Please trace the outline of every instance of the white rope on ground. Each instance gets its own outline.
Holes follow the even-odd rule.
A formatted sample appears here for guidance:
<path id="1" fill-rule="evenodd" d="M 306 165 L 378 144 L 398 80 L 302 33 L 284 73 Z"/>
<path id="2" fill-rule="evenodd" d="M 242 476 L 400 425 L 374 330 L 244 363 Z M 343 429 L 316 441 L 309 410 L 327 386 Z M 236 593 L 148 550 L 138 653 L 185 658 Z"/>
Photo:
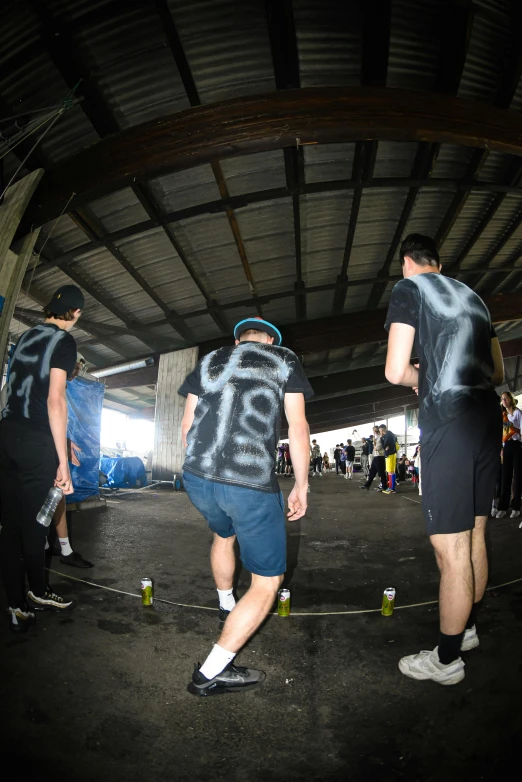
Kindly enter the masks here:
<path id="1" fill-rule="evenodd" d="M 399 497 L 400 495 L 403 499 L 407 499 L 416 503 L 417 504 L 422 504 L 420 500 L 416 500 L 412 498 L 408 497 L 404 495 L 400 494 Z"/>
<path id="2" fill-rule="evenodd" d="M 381 608 L 365 609 L 349 611 L 313 612 L 291 612 L 288 616 L 325 616 L 352 615 L 381 612 Z M 101 585 L 63 573 L 59 571 L 48 569 L 50 573 L 95 587 L 120 594 L 136 597 L 141 597 L 141 595 L 136 593 L 131 593 L 124 591 Z M 178 607 L 184 607 L 215 612 L 219 610 L 218 608 L 193 604 L 187 604 L 175 602 L 160 598 L 154 597 L 155 601 L 160 602 Z M 401 606 L 395 606 L 395 610 L 420 607 L 437 604 L 439 599 Z M 493 591 L 522 581 L 522 577 L 501 584 L 496 586 L 488 587 L 485 591 Z M 278 615 L 275 611 L 271 615 Z"/>

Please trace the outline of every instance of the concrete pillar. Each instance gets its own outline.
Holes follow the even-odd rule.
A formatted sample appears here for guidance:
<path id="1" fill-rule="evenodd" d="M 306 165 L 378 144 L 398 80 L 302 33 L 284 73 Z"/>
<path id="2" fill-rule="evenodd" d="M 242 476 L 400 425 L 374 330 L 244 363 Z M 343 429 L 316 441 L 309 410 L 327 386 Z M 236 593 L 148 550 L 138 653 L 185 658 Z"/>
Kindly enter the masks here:
<path id="1" fill-rule="evenodd" d="M 0 370 L 3 370 L 3 364 L 6 351 L 10 323 L 24 274 L 26 269 L 39 233 L 39 229 L 28 235 L 23 241 L 19 252 L 15 253 L 10 248 L 23 215 L 38 184 L 44 173 L 43 169 L 37 169 L 9 188 L 5 195 L 3 203 L 0 207 Z"/>
<path id="2" fill-rule="evenodd" d="M 172 481 L 174 474 L 180 471 L 184 458 L 184 451 L 181 438 L 181 423 L 185 407 L 185 399 L 178 395 L 177 391 L 186 377 L 197 366 L 199 347 L 193 347 L 160 356 L 158 371 L 156 405 L 154 447 L 152 470 L 152 480 L 161 480 Z"/>

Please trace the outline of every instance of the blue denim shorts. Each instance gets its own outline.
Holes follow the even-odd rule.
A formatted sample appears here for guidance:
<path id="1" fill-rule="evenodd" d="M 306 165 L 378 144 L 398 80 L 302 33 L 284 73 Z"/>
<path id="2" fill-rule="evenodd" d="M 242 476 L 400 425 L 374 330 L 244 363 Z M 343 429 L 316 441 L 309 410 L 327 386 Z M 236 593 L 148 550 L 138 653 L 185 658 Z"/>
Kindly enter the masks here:
<path id="1" fill-rule="evenodd" d="M 270 493 L 239 486 L 220 483 L 199 477 L 185 470 L 183 476 L 184 486 L 191 501 L 206 520 L 211 531 L 224 538 L 236 535 L 239 544 L 241 560 L 246 570 L 254 574 L 267 577 L 282 575 L 286 572 L 286 532 L 283 493 Z"/>

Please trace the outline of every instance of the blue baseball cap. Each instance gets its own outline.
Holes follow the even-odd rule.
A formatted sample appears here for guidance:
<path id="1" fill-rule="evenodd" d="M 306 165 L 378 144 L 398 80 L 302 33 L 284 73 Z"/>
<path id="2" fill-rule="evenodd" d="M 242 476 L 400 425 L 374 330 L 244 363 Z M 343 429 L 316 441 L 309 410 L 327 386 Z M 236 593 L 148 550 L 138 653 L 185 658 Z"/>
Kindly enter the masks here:
<path id="1" fill-rule="evenodd" d="M 282 336 L 279 330 L 271 323 L 259 317 L 253 317 L 242 320 L 235 325 L 234 332 L 234 338 L 238 340 L 242 333 L 250 329 L 254 329 L 266 332 L 270 336 L 274 338 L 274 344 L 278 346 L 282 345 Z"/>

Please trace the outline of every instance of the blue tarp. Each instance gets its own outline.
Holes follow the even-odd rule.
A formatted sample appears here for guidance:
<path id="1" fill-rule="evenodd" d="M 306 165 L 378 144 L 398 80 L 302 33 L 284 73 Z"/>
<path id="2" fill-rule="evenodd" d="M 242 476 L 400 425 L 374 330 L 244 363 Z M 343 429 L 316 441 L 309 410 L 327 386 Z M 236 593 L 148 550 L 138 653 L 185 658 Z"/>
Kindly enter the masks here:
<path id="1" fill-rule="evenodd" d="M 79 377 L 67 384 L 68 422 L 68 438 L 82 450 L 78 455 L 80 468 L 70 464 L 71 475 L 75 493 L 66 497 L 67 504 L 78 502 L 99 494 L 99 470 L 101 417 L 104 393 L 104 384 Z"/>
<path id="2" fill-rule="evenodd" d="M 101 456 L 100 463 L 100 469 L 107 477 L 107 481 L 103 486 L 111 488 L 136 488 L 147 485 L 147 478 L 145 468 L 142 460 L 138 457 L 113 457 Z"/>

